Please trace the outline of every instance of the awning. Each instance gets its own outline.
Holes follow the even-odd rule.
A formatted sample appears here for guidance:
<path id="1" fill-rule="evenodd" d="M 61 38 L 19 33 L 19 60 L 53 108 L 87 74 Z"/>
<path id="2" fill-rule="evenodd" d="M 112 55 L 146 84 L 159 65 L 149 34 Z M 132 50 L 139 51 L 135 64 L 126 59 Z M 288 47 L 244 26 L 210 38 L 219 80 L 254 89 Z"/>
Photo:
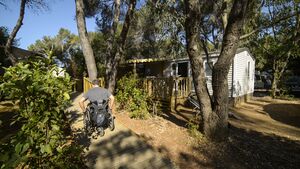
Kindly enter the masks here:
<path id="1" fill-rule="evenodd" d="M 170 59 L 162 58 L 148 58 L 146 59 L 131 59 L 126 61 L 125 63 L 148 63 L 153 62 L 166 61 Z"/>

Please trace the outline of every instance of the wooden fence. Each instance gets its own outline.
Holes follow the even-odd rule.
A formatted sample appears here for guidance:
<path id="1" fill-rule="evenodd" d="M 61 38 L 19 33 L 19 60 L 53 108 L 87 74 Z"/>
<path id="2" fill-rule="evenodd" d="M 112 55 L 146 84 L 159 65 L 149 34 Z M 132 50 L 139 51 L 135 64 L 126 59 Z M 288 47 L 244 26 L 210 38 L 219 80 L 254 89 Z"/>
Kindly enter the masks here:
<path id="1" fill-rule="evenodd" d="M 174 85 L 175 97 L 178 98 L 184 98 L 188 97 L 188 96 L 193 89 L 193 87 L 192 78 L 184 77 L 178 77 L 173 80 L 173 82 L 175 86 Z"/>
<path id="2" fill-rule="evenodd" d="M 142 79 L 143 85 L 143 87 L 149 96 L 153 97 L 154 99 L 159 100 L 169 101 L 172 96 L 173 92 L 173 79 L 171 78 L 145 78 L 147 79 Z"/>
<path id="3" fill-rule="evenodd" d="M 169 77 L 171 78 L 150 78 L 142 79 L 144 87 L 144 88 L 150 97 L 151 96 L 156 99 L 159 100 L 163 100 L 167 101 L 171 99 L 171 97 L 180 98 L 185 98 L 189 95 L 193 88 L 192 85 L 192 79 L 190 78 L 178 77 L 180 78 L 175 78 Z"/>
<path id="4" fill-rule="evenodd" d="M 192 85 L 192 80 L 191 78 L 179 77 L 175 78 L 171 77 L 167 78 L 159 78 L 153 77 L 155 78 L 145 78 L 141 79 L 143 87 L 149 96 L 151 96 L 156 100 L 171 101 L 172 98 L 176 98 L 180 99 L 183 98 L 187 98 L 193 88 Z M 83 86 L 84 92 L 87 92 L 91 87 L 92 89 L 92 84 L 90 80 L 88 78 L 84 77 L 83 82 Z M 99 86 L 103 87 L 104 85 L 104 78 L 99 78 L 99 82 L 100 80 Z"/>
<path id="5" fill-rule="evenodd" d="M 88 91 L 88 90 L 92 88 L 92 83 L 88 78 L 84 77 L 83 80 L 83 91 L 84 93 Z M 104 83 L 104 78 L 100 78 L 98 79 L 99 81 L 99 86 L 102 87 L 104 86 L 105 82 Z"/>

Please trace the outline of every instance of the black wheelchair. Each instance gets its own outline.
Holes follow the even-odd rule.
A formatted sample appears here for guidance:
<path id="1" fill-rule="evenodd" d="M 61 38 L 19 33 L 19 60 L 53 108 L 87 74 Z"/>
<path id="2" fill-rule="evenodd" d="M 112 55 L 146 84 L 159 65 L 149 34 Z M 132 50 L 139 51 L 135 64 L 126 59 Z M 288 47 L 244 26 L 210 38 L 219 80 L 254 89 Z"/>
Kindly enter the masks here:
<path id="1" fill-rule="evenodd" d="M 115 127 L 114 118 L 112 115 L 112 113 L 108 105 L 108 100 L 104 100 L 101 102 L 90 102 L 87 106 L 86 112 L 84 114 L 84 128 L 87 135 L 92 135 L 92 133 L 96 132 L 97 135 L 103 136 L 105 133 L 104 129 L 108 128 L 112 131 L 113 131 Z"/>

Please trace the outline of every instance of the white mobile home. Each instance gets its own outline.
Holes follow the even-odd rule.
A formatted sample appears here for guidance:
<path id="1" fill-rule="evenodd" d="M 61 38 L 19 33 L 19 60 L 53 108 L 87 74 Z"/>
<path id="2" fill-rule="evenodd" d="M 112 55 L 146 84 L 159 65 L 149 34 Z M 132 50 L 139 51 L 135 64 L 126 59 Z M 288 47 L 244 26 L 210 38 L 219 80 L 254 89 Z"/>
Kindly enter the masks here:
<path id="1" fill-rule="evenodd" d="M 255 65 L 255 60 L 247 48 L 241 48 L 237 50 L 237 51 L 230 68 L 228 75 L 228 79 L 229 93 L 231 97 L 236 97 L 245 95 L 250 94 L 254 92 L 254 87 Z M 181 59 L 175 60 L 171 63 L 172 71 L 165 71 L 164 75 L 165 77 L 170 76 L 191 77 L 191 73 L 190 64 L 188 58 Z M 207 83 L 210 94 L 212 94 L 212 71 L 209 66 L 207 60 L 204 55 L 204 66 L 207 79 Z M 211 53 L 210 56 L 209 61 L 212 65 L 216 63 L 218 58 L 218 53 Z M 168 68 L 164 70 L 171 70 Z"/>
<path id="2" fill-rule="evenodd" d="M 237 51 L 232 63 L 228 74 L 229 96 L 232 98 L 240 98 L 243 96 L 251 95 L 254 91 L 255 62 L 255 60 L 247 48 L 239 48 Z M 189 59 L 187 58 L 182 58 L 180 59 L 174 59 L 170 60 L 166 59 L 137 59 L 126 62 L 130 64 L 136 69 L 134 70 L 142 77 L 161 77 L 184 77 L 188 78 L 192 76 Z M 212 94 L 212 71 L 208 65 L 207 59 L 205 55 L 203 55 L 204 62 L 204 66 L 207 79 L 207 84 L 210 94 Z M 212 64 L 216 63 L 219 53 L 217 52 L 213 52 L 209 54 L 209 62 Z"/>

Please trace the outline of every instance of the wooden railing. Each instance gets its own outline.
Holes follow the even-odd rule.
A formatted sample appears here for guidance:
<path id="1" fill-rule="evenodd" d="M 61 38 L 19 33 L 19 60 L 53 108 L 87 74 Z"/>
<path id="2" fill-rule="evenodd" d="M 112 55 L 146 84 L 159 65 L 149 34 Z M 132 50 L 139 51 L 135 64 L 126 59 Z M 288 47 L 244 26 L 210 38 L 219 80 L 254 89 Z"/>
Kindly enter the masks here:
<path id="1" fill-rule="evenodd" d="M 92 88 L 92 83 L 88 78 L 84 77 L 83 80 L 83 91 L 84 93 L 88 91 L 88 90 Z M 104 78 L 98 78 L 99 82 L 99 86 L 102 87 L 103 87 L 105 83 L 104 82 Z"/>
<path id="2" fill-rule="evenodd" d="M 192 90 L 193 89 L 192 84 L 193 86 L 192 82 L 192 78 L 184 77 L 178 77 L 174 79 L 174 83 L 175 97 L 180 98 L 184 98 L 188 97 L 188 96 Z"/>
<path id="3" fill-rule="evenodd" d="M 147 78 L 141 79 L 143 88 L 144 88 L 148 95 L 152 97 L 157 100 L 169 101 L 173 98 L 171 97 L 180 98 L 187 98 L 193 88 L 192 87 L 192 80 L 191 78 L 179 77 L 175 78 L 171 77 L 167 78 L 159 78 L 153 77 L 155 78 Z M 92 84 L 90 80 L 84 76 L 83 81 L 83 88 L 84 92 L 86 92 L 90 89 L 92 88 Z M 104 78 L 99 78 L 99 86 L 102 87 L 104 86 Z"/>
<path id="4" fill-rule="evenodd" d="M 149 96 L 153 97 L 155 99 L 160 100 L 169 101 L 172 96 L 173 86 L 173 79 L 171 78 L 145 78 L 147 79 L 142 79 L 143 82 L 143 86 Z"/>
<path id="5" fill-rule="evenodd" d="M 163 100 L 167 101 L 171 99 L 171 97 L 182 98 L 187 98 L 190 93 L 192 89 L 192 79 L 190 78 L 178 77 L 180 78 L 175 78 L 169 77 L 171 78 L 150 78 L 142 79 L 144 88 L 148 94 L 148 95 L 153 97 L 154 98 L 159 100 Z"/>

